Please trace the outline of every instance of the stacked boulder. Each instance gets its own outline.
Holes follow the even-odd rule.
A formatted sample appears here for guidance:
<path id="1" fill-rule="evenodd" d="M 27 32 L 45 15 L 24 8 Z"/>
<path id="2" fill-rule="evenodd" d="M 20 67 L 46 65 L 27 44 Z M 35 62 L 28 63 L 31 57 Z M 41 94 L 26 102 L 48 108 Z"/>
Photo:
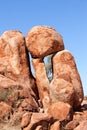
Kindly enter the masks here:
<path id="1" fill-rule="evenodd" d="M 71 121 L 73 120 L 73 114 L 76 109 L 80 108 L 84 97 L 82 83 L 76 65 L 74 58 L 71 53 L 67 50 L 65 50 L 63 41 L 62 37 L 58 32 L 57 34 L 56 30 L 50 27 L 44 26 L 34 26 L 29 32 L 25 38 L 24 37 L 21 32 L 17 31 L 8 31 L 3 34 L 0 38 L 0 104 L 2 107 L 2 109 L 5 105 L 8 109 L 7 110 L 7 114 L 5 111 L 0 110 L 1 114 L 0 115 L 0 119 L 5 117 L 6 116 L 10 116 L 10 114 L 13 114 L 12 119 L 10 118 L 11 121 L 16 120 L 16 122 L 18 118 L 14 119 L 15 115 L 19 116 L 21 120 L 22 117 L 21 124 L 21 129 L 24 130 L 61 130 L 65 129 L 63 127 L 69 128 L 67 124 Z M 53 73 L 53 78 L 51 82 L 49 82 L 46 72 L 46 70 L 44 62 L 44 58 L 50 54 L 54 54 L 53 59 L 52 57 Z M 28 57 L 28 53 L 29 51 L 33 59 L 33 61 L 32 61 L 35 73 L 35 79 L 33 76 L 31 72 L 29 56 Z M 75 121 L 75 128 L 77 124 Z M 74 125 L 74 120 L 73 123 Z"/>

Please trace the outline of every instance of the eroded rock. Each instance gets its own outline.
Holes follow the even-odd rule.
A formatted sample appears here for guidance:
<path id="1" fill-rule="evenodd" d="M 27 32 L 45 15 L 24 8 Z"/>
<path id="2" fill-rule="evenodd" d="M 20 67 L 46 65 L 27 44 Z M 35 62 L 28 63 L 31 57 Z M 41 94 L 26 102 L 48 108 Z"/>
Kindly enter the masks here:
<path id="1" fill-rule="evenodd" d="M 65 120 L 68 121 L 72 120 L 73 115 L 73 111 L 71 106 L 67 103 L 61 102 L 55 102 L 57 103 L 52 103 L 49 107 L 47 112 L 49 112 L 47 113 L 53 117 L 53 119 L 61 121 Z"/>
<path id="2" fill-rule="evenodd" d="M 57 96 L 58 100 L 61 100 L 62 98 L 62 93 L 64 97 L 65 95 L 65 100 L 63 97 L 63 101 L 66 102 L 66 101 L 71 104 L 73 104 L 73 107 L 76 108 L 81 105 L 81 103 L 83 99 L 83 89 L 82 84 L 79 73 L 78 72 L 75 62 L 74 58 L 70 52 L 66 50 L 64 50 L 59 52 L 53 57 L 53 79 L 51 83 L 51 91 L 52 91 L 51 93 L 52 97 L 56 99 Z M 72 94 L 72 98 L 71 100 L 71 96 Z M 66 81 L 66 86 L 65 84 Z M 53 92 L 55 93 L 52 93 Z"/>
<path id="3" fill-rule="evenodd" d="M 28 54 L 25 47 L 25 41 L 24 37 L 21 32 L 14 30 L 15 31 L 10 30 L 5 32 L 1 35 L 0 40 L 0 74 L 1 74 L 15 81 L 17 81 L 21 83 L 25 86 L 32 88 L 35 87 L 35 82 L 33 76 L 32 76 L 29 64 Z"/>
<path id="4" fill-rule="evenodd" d="M 55 52 L 57 52 L 64 49 L 64 46 L 62 36 L 56 32 L 56 30 L 50 27 L 44 26 L 36 26 L 32 28 L 29 32 L 26 37 L 26 45 L 28 50 L 31 54 L 33 58 L 42 58 L 46 56 Z"/>
<path id="5" fill-rule="evenodd" d="M 28 126 L 23 129 L 26 130 L 34 130 L 38 128 L 36 127 L 40 126 L 39 127 L 38 129 L 47 130 L 49 129 L 49 125 L 52 119 L 53 118 L 49 115 L 45 113 L 33 113 L 31 117 L 31 118 L 30 122 Z"/>
<path id="6" fill-rule="evenodd" d="M 44 111 L 46 111 L 48 107 L 49 106 L 51 101 L 50 94 L 50 89 L 49 84 L 50 86 L 49 81 L 46 74 L 45 66 L 43 60 L 38 58 L 39 59 L 33 59 L 33 63 L 35 71 L 36 81 L 37 86 L 38 88 L 40 99 L 43 105 L 44 109 Z"/>
<path id="7" fill-rule="evenodd" d="M 12 114 L 12 107 L 7 104 L 3 102 L 0 102 L 0 121 L 4 121 L 3 122 L 9 119 L 11 114 Z"/>
<path id="8" fill-rule="evenodd" d="M 31 29 L 25 39 L 21 32 L 17 31 L 8 31 L 3 34 L 0 38 L 0 121 L 3 119 L 8 119 L 10 124 L 14 126 L 21 122 L 21 130 L 60 130 L 65 129 L 86 130 L 87 126 L 87 104 L 81 104 L 83 97 L 83 92 L 82 83 L 75 62 L 74 58 L 70 52 L 64 49 L 64 45 L 63 40 L 61 35 L 56 32 L 53 28 L 45 26 L 36 26 Z M 48 80 L 44 63 L 44 57 L 51 54 L 54 56 L 52 65 L 53 67 L 53 78 L 50 84 L 49 80 Z M 28 50 L 33 58 L 33 62 L 35 73 L 35 78 L 32 76 L 29 59 Z"/>

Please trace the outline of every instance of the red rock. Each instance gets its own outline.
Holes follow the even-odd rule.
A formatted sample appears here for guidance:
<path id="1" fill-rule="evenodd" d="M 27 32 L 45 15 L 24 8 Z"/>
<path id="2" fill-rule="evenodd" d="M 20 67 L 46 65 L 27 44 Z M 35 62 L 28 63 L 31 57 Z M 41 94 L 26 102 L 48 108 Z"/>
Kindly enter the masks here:
<path id="1" fill-rule="evenodd" d="M 15 103 L 18 99 L 18 93 L 17 89 L 20 89 L 20 85 L 19 87 L 18 84 L 12 80 L 0 74 L 0 101 L 3 101 L 10 105 L 10 106 L 14 106 Z"/>
<path id="2" fill-rule="evenodd" d="M 84 120 L 87 120 L 87 110 L 82 110 L 84 111 L 76 111 L 73 116 L 73 119 L 78 120 L 80 122 Z"/>
<path id="3" fill-rule="evenodd" d="M 51 93 L 52 102 L 56 102 L 60 101 L 68 103 L 72 106 L 73 106 L 74 91 L 73 86 L 71 83 L 61 78 L 56 79 L 58 78 L 54 78 L 51 83 L 50 86 L 50 91 L 51 89 L 50 95 Z"/>
<path id="4" fill-rule="evenodd" d="M 48 111 L 47 111 L 49 115 L 50 115 L 54 118 L 53 119 L 61 121 L 65 120 L 70 121 L 72 119 L 73 113 L 72 107 L 67 103 L 61 102 L 55 102 L 57 103 L 52 103 L 48 109 Z"/>
<path id="5" fill-rule="evenodd" d="M 26 87 L 26 88 L 19 83 L 14 81 L 15 80 L 11 80 L 11 79 L 6 77 L 2 75 L 0 75 L 0 101 L 4 101 L 5 102 L 9 105 L 15 108 L 17 108 L 24 104 L 25 101 L 26 103 L 26 107 L 22 108 L 25 109 L 27 109 L 31 111 L 36 111 L 34 110 L 38 111 L 38 105 L 32 93 L 32 91 L 30 91 L 30 89 Z"/>
<path id="6" fill-rule="evenodd" d="M 40 125 L 38 126 L 37 127 L 35 130 L 43 130 L 42 126 Z"/>
<path id="7" fill-rule="evenodd" d="M 44 26 L 36 26 L 32 28 L 29 32 L 26 37 L 26 45 L 29 52 L 31 53 L 32 57 L 37 58 L 41 58 L 53 53 L 64 49 L 64 45 L 63 43 L 62 36 L 56 32 L 56 30 L 50 27 Z"/>
<path id="8" fill-rule="evenodd" d="M 84 122 L 81 122 L 79 126 L 78 126 L 73 130 L 86 130 L 87 128 L 87 121 L 82 121 Z"/>
<path id="9" fill-rule="evenodd" d="M 7 104 L 3 102 L 0 102 L 0 120 L 6 119 L 9 118 L 12 112 L 12 107 Z"/>
<path id="10" fill-rule="evenodd" d="M 29 97 L 31 98 L 28 98 L 24 99 L 20 105 L 22 107 L 23 111 L 37 112 L 38 110 L 38 105 L 34 98 L 31 96 Z"/>
<path id="11" fill-rule="evenodd" d="M 33 113 L 31 119 L 30 123 L 29 124 L 26 128 L 23 129 L 26 130 L 34 130 L 38 127 L 36 126 L 40 126 L 40 129 L 42 125 L 43 130 L 48 130 L 49 124 L 52 119 L 52 117 L 45 113 Z"/>
<path id="12" fill-rule="evenodd" d="M 51 126 L 50 130 L 61 130 L 61 126 L 59 121 L 55 121 L 57 122 L 54 122 Z"/>
<path id="13" fill-rule="evenodd" d="M 38 88 L 40 99 L 43 105 L 44 109 L 45 112 L 48 107 L 51 101 L 50 96 L 50 91 L 49 82 L 47 77 L 44 63 L 42 59 L 33 59 L 33 63 L 35 71 L 36 81 L 37 86 Z"/>
<path id="14" fill-rule="evenodd" d="M 74 121 L 70 121 L 65 127 L 66 130 L 74 130 L 74 128 L 76 128 L 79 124 L 80 123 L 76 120 L 72 120 Z"/>
<path id="15" fill-rule="evenodd" d="M 65 50 L 58 52 L 53 58 L 53 80 L 55 80 L 55 78 L 57 82 L 57 79 L 62 79 L 67 81 L 67 82 L 71 83 L 74 89 L 74 95 L 75 95 L 73 99 L 73 107 L 76 108 L 81 105 L 81 103 L 83 99 L 83 89 L 82 84 L 79 73 L 78 72 L 75 62 L 74 58 L 70 52 L 66 50 Z M 56 92 L 56 96 L 58 92 L 59 94 L 59 92 L 55 90 Z M 71 92 L 70 90 L 69 94 Z"/>
<path id="16" fill-rule="evenodd" d="M 23 85 L 31 88 L 35 87 L 35 82 L 33 76 L 32 76 L 29 64 L 30 64 L 29 61 L 28 52 L 26 52 L 25 43 L 24 37 L 21 32 L 14 30 L 15 31 L 10 30 L 3 33 L 3 34 L 0 38 L 0 74 L 1 74 L 9 78 L 15 80 L 13 81 L 19 82 Z"/>
<path id="17" fill-rule="evenodd" d="M 30 122 L 32 114 L 32 113 L 27 112 L 22 116 L 21 127 L 22 128 L 27 127 Z"/>

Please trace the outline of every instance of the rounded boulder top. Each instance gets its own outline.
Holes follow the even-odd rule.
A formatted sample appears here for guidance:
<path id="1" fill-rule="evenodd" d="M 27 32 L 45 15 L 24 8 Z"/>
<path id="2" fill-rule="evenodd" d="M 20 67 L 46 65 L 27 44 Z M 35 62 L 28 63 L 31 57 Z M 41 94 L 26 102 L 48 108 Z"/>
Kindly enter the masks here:
<path id="1" fill-rule="evenodd" d="M 62 37 L 56 30 L 51 27 L 47 26 L 36 26 L 32 28 L 31 29 L 28 33 L 26 37 L 26 45 L 28 50 L 31 54 L 33 58 L 42 58 L 53 53 L 60 51 L 64 49 L 64 45 Z"/>

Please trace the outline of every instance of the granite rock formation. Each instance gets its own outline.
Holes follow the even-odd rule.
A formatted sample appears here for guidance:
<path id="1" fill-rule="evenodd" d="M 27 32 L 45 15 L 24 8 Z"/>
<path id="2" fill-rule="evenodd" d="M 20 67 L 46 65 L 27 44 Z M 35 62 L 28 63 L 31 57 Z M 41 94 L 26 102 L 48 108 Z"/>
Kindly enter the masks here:
<path id="1" fill-rule="evenodd" d="M 83 99 L 83 89 L 81 80 L 78 72 L 74 58 L 70 52 L 66 50 L 65 50 L 58 52 L 53 58 L 53 79 L 50 86 L 51 96 L 54 102 L 57 101 L 61 101 L 68 102 L 70 104 L 75 108 L 79 107 L 80 106 Z"/>
<path id="2" fill-rule="evenodd" d="M 71 130 L 76 130 L 85 129 L 87 126 L 87 103 L 82 102 L 84 97 L 82 84 L 80 76 L 76 66 L 75 60 L 71 53 L 64 49 L 64 43 L 61 35 L 54 29 L 50 27 L 44 26 L 34 26 L 28 33 L 26 37 L 23 36 L 21 32 L 17 31 L 7 31 L 0 36 L 0 123 L 4 121 L 4 125 L 8 122 L 12 125 L 16 125 L 20 122 L 20 129 L 23 130 L 62 130 L 66 129 Z M 54 54 L 52 61 L 53 71 L 53 78 L 51 82 L 49 82 L 46 72 L 44 61 L 44 57 L 49 55 Z M 28 52 L 30 53 L 32 58 L 33 58 L 32 63 L 34 67 L 35 77 L 33 77 L 31 70 L 29 57 Z"/>

